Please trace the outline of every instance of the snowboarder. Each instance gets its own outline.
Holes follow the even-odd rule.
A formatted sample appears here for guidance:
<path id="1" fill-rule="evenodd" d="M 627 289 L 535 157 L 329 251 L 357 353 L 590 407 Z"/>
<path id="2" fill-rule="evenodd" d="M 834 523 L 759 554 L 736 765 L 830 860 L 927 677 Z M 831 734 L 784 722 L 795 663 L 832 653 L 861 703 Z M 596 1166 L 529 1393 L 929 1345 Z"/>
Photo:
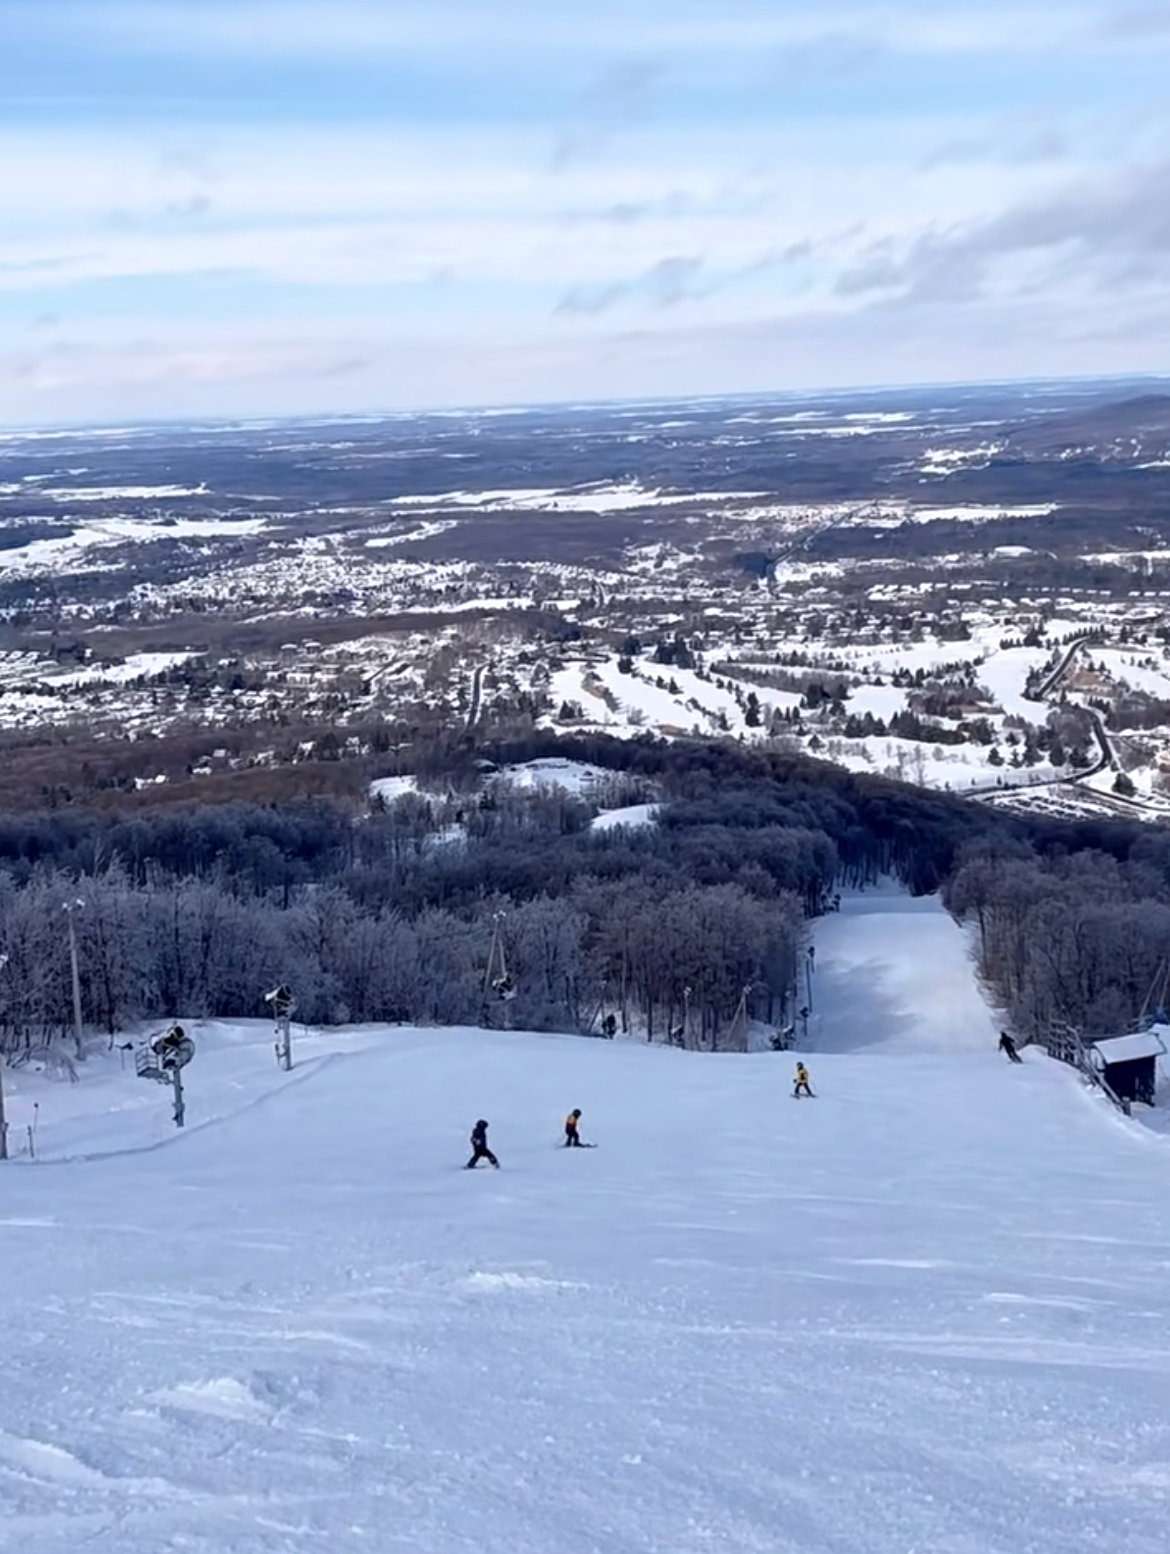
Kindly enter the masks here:
<path id="1" fill-rule="evenodd" d="M 475 1169 L 480 1159 L 485 1159 L 495 1168 L 499 1169 L 499 1161 L 489 1147 L 487 1141 L 487 1129 L 489 1124 L 486 1120 L 478 1119 L 475 1124 L 470 1136 L 473 1153 L 465 1168 Z"/>
<path id="2" fill-rule="evenodd" d="M 575 1108 L 565 1117 L 564 1126 L 565 1135 L 564 1147 L 582 1147 L 582 1142 L 579 1135 L 578 1126 L 579 1120 L 582 1114 L 580 1108 Z"/>
<path id="3" fill-rule="evenodd" d="M 1013 1038 L 1005 1031 L 1001 1031 L 998 1050 L 1003 1051 L 1011 1062 L 1022 1063 L 1022 1059 L 1019 1055 Z"/>
<path id="4" fill-rule="evenodd" d="M 606 1015 L 602 1026 L 604 1038 L 613 1040 L 616 1034 L 617 1024 L 616 1016 L 611 1013 Z"/>
<path id="5" fill-rule="evenodd" d="M 793 1098 L 798 1098 L 803 1094 L 811 1098 L 813 1094 L 810 1087 L 808 1071 L 802 1061 L 798 1061 L 795 1072 Z"/>

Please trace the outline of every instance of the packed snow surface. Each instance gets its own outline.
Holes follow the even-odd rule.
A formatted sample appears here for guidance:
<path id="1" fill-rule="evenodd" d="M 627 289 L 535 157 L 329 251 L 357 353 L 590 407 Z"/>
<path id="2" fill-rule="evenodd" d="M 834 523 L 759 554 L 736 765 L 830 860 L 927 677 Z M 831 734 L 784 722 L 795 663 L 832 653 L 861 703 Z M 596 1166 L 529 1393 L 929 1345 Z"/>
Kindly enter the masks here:
<path id="1" fill-rule="evenodd" d="M 6 1357 L 0 1399 L 0 1548 L 31 1554 L 309 1554 L 713 1554 L 1163 1554 L 1170 1497 L 1170 1157 L 1164 1144 L 1083 1091 L 1075 1075 L 1030 1052 L 1014 1067 L 990 1051 L 974 987 L 960 991 L 959 931 L 944 950 L 936 907 L 870 910 L 877 898 L 822 925 L 814 994 L 842 1015 L 837 1051 L 809 1055 L 816 1101 L 790 1099 L 791 1055 L 717 1056 L 564 1036 L 399 1029 L 294 1034 L 295 1072 L 277 1073 L 265 1024 L 192 1027 L 200 1048 L 187 1073 L 188 1129 L 169 1127 L 167 1091 L 120 1072 L 117 1053 L 89 1058 L 76 1085 L 7 1074 L 14 1142 L 40 1106 L 40 1160 L 0 1166 L 0 1313 Z M 953 1043 L 865 1044 L 877 1018 L 895 1036 L 895 1008 L 921 1021 L 959 995 Z M 467 1130 L 483 1115 L 503 1169 L 464 1173 Z M 561 1116 L 574 1105 L 596 1152 L 559 1150 Z"/>
<path id="2" fill-rule="evenodd" d="M 884 882 L 861 892 L 843 892 L 839 910 L 817 921 L 814 950 L 804 990 L 810 1010 L 809 1043 L 821 1052 L 855 1052 L 879 1046 L 886 1052 L 993 1052 L 1001 1029 L 975 983 L 966 932 L 944 911 L 937 896 L 912 897 Z"/>

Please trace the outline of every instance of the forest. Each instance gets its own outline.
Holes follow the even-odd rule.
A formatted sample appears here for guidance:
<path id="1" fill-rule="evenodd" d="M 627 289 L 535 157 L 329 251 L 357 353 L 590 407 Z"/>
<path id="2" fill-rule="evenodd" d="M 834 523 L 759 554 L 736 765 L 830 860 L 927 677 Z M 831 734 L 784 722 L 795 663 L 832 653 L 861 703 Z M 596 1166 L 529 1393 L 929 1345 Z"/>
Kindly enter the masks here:
<path id="1" fill-rule="evenodd" d="M 811 918 L 832 909 L 837 891 L 893 874 L 916 894 L 941 889 L 946 907 L 970 927 L 981 974 L 1005 1018 L 1026 1041 L 1070 1025 L 1086 1034 L 1128 1029 L 1151 996 L 1170 944 L 1170 832 L 1157 827 L 1028 819 L 774 750 L 733 744 L 535 735 L 485 746 L 454 739 L 407 753 L 421 789 L 383 805 L 316 797 L 296 802 L 0 816 L 0 1044 L 16 1060 L 73 1030 L 70 935 L 75 938 L 84 1024 L 111 1036 L 137 1021 L 264 1015 L 264 993 L 283 981 L 295 990 L 298 1020 L 313 1024 L 379 1021 L 494 1023 L 601 1035 L 608 1014 L 622 1031 L 710 1050 L 742 1047 L 749 1018 L 784 1030 L 799 1014 L 798 972 Z M 610 774 L 596 798 L 510 784 L 501 769 L 551 754 L 594 764 Z M 597 830 L 598 796 L 608 804 L 655 801 L 657 824 Z M 491 985 L 501 962 L 516 993 L 505 1007 Z"/>

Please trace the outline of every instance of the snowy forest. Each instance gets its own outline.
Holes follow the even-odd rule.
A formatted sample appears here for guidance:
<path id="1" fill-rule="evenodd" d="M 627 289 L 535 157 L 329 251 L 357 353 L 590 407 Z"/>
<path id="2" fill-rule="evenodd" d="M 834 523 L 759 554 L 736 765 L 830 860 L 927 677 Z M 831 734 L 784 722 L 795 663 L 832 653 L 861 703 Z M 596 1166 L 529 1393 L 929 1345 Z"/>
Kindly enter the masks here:
<path id="1" fill-rule="evenodd" d="M 780 1026 L 795 1018 L 807 920 L 832 908 L 834 891 L 895 873 L 916 893 L 941 887 L 947 907 L 970 926 L 982 976 L 1010 1022 L 1028 1040 L 1061 1023 L 1089 1032 L 1127 1028 L 1140 1012 L 1170 945 L 1170 834 L 1151 827 L 1028 820 L 784 754 L 732 746 L 559 739 L 477 749 L 457 744 L 426 754 L 423 791 L 364 809 L 325 798 L 287 806 L 156 807 L 119 815 L 68 810 L 0 818 L 0 1042 L 14 1056 L 73 1029 L 69 931 L 75 936 L 84 1022 L 112 1035 L 136 1020 L 264 1015 L 264 991 L 287 981 L 308 1024 L 404 1020 L 444 1024 L 501 1020 L 487 983 L 496 935 L 517 994 L 506 1015 L 517 1027 L 601 1033 L 605 1013 L 624 1031 L 707 1049 L 741 1045 L 747 1016 Z M 613 776 L 612 803 L 655 796 L 657 824 L 596 830 L 597 803 L 556 789 L 520 789 L 484 778 L 484 771 L 551 753 L 603 765 Z"/>

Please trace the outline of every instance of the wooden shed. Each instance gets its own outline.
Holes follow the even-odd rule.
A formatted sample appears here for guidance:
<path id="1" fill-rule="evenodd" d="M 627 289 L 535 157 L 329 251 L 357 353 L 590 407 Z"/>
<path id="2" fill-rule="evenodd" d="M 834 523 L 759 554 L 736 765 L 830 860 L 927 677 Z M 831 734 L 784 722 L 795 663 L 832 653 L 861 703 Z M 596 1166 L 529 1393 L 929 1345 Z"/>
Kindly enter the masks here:
<path id="1" fill-rule="evenodd" d="M 1091 1044 L 1089 1056 L 1094 1068 L 1118 1098 L 1123 1101 L 1136 1101 L 1151 1105 L 1155 1103 L 1157 1058 L 1166 1054 L 1167 1048 L 1157 1029 L 1151 1029 L 1113 1038 L 1095 1039 Z"/>

